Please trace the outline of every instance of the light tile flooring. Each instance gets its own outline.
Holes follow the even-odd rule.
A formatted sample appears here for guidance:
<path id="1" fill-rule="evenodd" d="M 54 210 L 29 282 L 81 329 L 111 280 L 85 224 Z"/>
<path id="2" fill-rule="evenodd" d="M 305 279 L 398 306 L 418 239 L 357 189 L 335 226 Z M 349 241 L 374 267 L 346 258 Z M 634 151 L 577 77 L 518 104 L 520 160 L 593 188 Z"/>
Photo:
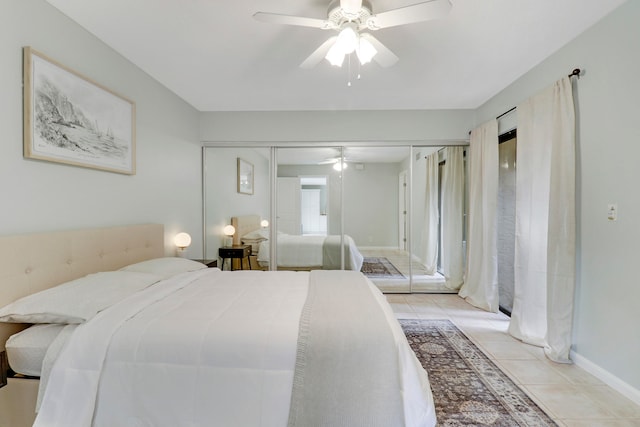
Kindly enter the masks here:
<path id="1" fill-rule="evenodd" d="M 456 295 L 448 294 L 385 294 L 398 318 L 449 319 L 459 328 L 491 359 L 543 409 L 562 427 L 617 427 L 640 426 L 640 407 L 582 369 L 574 365 L 558 364 L 547 360 L 540 348 L 522 343 L 507 334 L 508 317 L 501 313 L 488 313 L 472 306 Z"/>

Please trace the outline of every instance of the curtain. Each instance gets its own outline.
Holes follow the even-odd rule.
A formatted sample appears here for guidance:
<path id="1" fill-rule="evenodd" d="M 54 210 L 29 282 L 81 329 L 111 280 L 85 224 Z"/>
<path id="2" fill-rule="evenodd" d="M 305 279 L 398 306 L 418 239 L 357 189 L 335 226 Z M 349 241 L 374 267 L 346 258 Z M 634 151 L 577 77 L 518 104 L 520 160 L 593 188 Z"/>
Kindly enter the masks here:
<path id="1" fill-rule="evenodd" d="M 444 149 L 445 161 L 442 182 L 442 225 L 441 242 L 442 270 L 445 277 L 445 286 L 453 290 L 458 290 L 463 282 L 463 231 L 464 173 L 463 147 L 448 147 Z"/>
<path id="2" fill-rule="evenodd" d="M 438 251 L 438 234 L 439 212 L 438 203 L 439 205 L 438 188 L 438 151 L 426 157 L 426 182 L 425 197 L 424 224 L 422 236 L 422 240 L 424 243 L 424 254 L 423 258 L 426 272 L 429 276 L 435 274 L 437 269 Z"/>
<path id="3" fill-rule="evenodd" d="M 575 281 L 575 115 L 570 77 L 565 77 L 546 90 L 517 106 L 518 124 L 518 138 L 516 180 L 516 229 L 514 301 L 509 333 L 522 341 L 544 347 L 547 357 L 558 362 L 569 362 Z"/>
<path id="4" fill-rule="evenodd" d="M 467 265 L 464 283 L 460 290 L 459 295 L 467 300 L 470 304 L 488 311 L 497 312 L 499 308 L 497 266 L 497 233 L 496 222 L 498 179 L 499 172 L 498 163 L 498 121 L 494 119 L 473 130 L 470 137 L 469 156 L 469 201 L 468 246 Z"/>

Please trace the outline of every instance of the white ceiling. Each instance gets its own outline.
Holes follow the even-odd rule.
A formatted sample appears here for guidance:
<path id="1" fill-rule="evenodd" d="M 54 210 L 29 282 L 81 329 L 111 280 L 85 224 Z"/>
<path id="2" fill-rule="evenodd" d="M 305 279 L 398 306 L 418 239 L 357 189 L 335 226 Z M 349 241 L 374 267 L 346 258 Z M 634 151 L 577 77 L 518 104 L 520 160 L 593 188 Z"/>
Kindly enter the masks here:
<path id="1" fill-rule="evenodd" d="M 258 11 L 304 16 L 325 19 L 329 0 L 46 0 L 200 111 L 427 109 L 475 109 L 626 0 L 451 0 L 454 8 L 446 19 L 378 30 L 374 35 L 400 58 L 398 63 L 387 69 L 372 62 L 361 69 L 362 78 L 347 88 L 347 68 L 334 68 L 325 61 L 309 71 L 297 66 L 333 33 L 318 29 L 261 23 L 251 17 Z M 372 0 L 373 14 L 413 4 L 420 0 Z"/>

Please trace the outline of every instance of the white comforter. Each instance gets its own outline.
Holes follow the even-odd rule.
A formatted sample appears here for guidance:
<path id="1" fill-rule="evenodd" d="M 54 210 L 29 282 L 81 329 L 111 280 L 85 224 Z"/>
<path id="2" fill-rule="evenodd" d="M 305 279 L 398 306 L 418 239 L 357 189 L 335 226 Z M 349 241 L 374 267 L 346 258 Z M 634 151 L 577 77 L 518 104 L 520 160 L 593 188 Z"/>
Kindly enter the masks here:
<path id="1" fill-rule="evenodd" d="M 52 369 L 42 406 L 34 426 L 286 426 L 289 413 L 300 314 L 307 295 L 308 273 L 280 272 L 221 272 L 215 268 L 180 275 L 152 286 L 103 311 L 75 330 Z M 408 346 L 400 328 L 382 294 L 372 285 L 370 286 L 390 322 L 399 347 L 406 424 L 412 426 L 431 426 L 435 424 L 434 408 L 426 375 Z"/>

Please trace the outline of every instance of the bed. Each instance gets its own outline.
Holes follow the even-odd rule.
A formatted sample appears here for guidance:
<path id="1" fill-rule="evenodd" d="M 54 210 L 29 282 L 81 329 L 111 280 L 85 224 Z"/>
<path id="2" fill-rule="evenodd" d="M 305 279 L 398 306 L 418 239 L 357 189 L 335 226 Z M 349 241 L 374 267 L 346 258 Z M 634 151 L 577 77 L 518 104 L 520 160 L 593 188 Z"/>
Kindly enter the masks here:
<path id="1" fill-rule="evenodd" d="M 383 295 L 361 273 L 353 271 L 272 272 L 258 271 L 224 271 L 182 258 L 164 258 L 162 226 L 152 225 L 0 238 L 0 248 L 14 243 L 14 257 L 4 263 L 0 279 L 0 317 L 5 322 L 29 321 L 33 326 L 0 323 L 3 347 L 7 336 L 11 334 L 7 349 L 15 344 L 15 329 L 49 336 L 39 379 L 10 378 L 8 385 L 0 389 L 0 425 L 32 425 L 38 385 L 42 395 L 35 426 L 241 425 L 245 426 L 368 425 L 434 426 L 434 406 L 426 374 L 419 364 Z M 111 241 L 110 231 L 120 236 Z M 134 243 L 133 234 L 143 239 Z"/>
<path id="2" fill-rule="evenodd" d="M 276 232 L 277 244 L 277 265 L 279 270 L 296 270 L 300 271 L 321 269 L 330 270 L 338 270 L 342 268 L 342 257 L 344 253 L 344 270 L 360 271 L 364 259 L 352 238 L 347 235 L 342 236 L 336 235 L 322 236 L 292 235 Z M 264 268 L 269 267 L 270 252 L 269 230 L 260 226 L 261 217 L 257 215 L 231 217 L 231 223 L 236 229 L 233 239 L 234 244 L 250 245 L 259 265 Z"/>

